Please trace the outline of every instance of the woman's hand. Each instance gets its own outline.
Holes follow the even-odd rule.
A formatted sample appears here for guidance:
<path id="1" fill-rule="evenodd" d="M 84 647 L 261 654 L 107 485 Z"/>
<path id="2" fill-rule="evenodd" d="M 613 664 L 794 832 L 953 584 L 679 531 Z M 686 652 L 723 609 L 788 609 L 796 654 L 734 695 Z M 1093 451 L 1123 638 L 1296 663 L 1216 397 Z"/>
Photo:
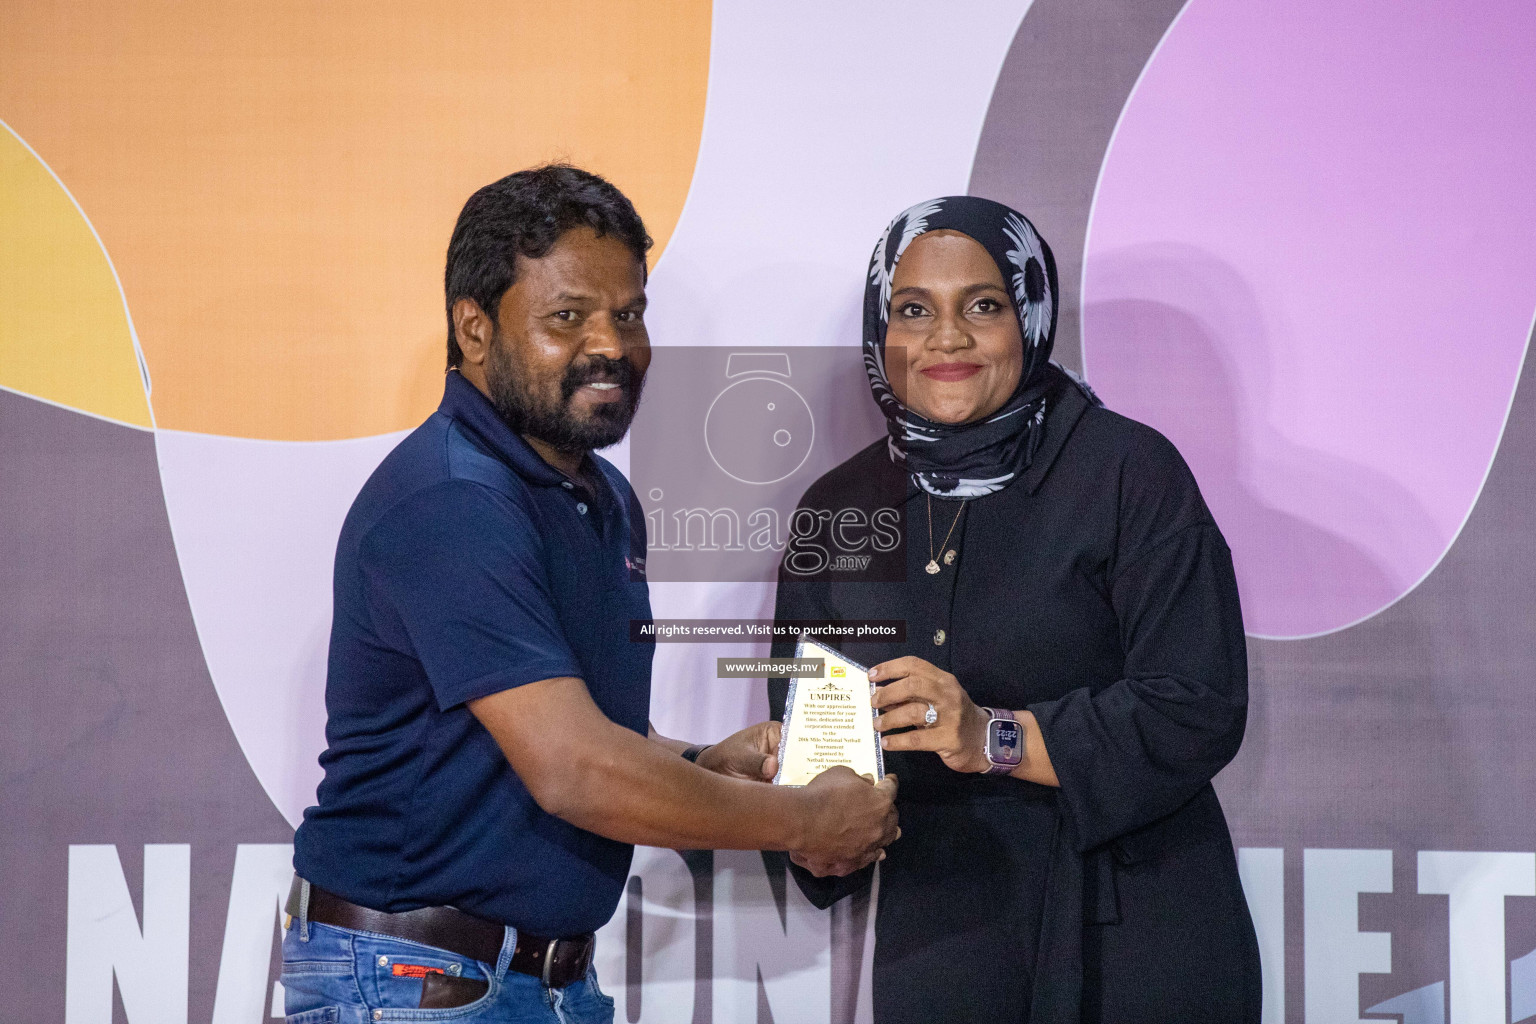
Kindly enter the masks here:
<path id="1" fill-rule="evenodd" d="M 989 715 L 975 704 L 953 675 L 917 657 L 907 656 L 876 665 L 868 671 L 870 679 L 879 684 L 871 701 L 880 712 L 875 727 L 882 735 L 882 748 L 888 751 L 924 750 L 936 752 L 950 769 L 962 772 L 984 772 L 990 765 L 984 750 Z M 931 727 L 924 724 L 930 703 L 938 716 Z M 913 731 L 892 735 L 890 731 L 914 726 Z"/>
<path id="2" fill-rule="evenodd" d="M 748 727 L 706 748 L 698 757 L 697 764 L 701 767 L 729 777 L 754 781 L 771 782 L 778 770 L 778 750 L 780 741 L 781 723 L 773 721 L 764 721 Z"/>

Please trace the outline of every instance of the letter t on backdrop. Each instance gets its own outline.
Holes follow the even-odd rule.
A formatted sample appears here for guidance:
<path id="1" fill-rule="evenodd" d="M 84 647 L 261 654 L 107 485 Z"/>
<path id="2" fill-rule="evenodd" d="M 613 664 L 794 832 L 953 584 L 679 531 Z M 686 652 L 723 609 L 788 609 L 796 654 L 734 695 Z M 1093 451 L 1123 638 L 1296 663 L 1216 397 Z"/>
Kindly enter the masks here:
<path id="1" fill-rule="evenodd" d="M 1422 851 L 1418 853 L 1418 893 L 1449 896 L 1450 1024 L 1506 1024 L 1505 975 L 1505 897 L 1510 896 L 1536 896 L 1536 852 L 1472 852 Z"/>

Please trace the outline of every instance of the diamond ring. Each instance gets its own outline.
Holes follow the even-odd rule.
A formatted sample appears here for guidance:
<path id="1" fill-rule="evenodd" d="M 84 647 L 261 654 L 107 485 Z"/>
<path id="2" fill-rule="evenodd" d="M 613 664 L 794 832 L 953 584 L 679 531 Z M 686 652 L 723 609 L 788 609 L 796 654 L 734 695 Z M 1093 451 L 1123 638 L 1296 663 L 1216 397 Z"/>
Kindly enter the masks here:
<path id="1" fill-rule="evenodd" d="M 931 702 L 927 704 L 927 709 L 924 715 L 924 721 L 925 727 L 931 727 L 937 723 L 939 716 L 934 706 Z"/>

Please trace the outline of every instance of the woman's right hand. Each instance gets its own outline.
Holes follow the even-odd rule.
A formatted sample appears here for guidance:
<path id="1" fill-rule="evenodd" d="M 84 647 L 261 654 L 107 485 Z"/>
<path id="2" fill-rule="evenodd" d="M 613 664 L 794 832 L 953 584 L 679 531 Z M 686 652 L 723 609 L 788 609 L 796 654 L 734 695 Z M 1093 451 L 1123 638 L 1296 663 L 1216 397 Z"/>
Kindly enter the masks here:
<path id="1" fill-rule="evenodd" d="M 876 785 L 845 766 L 836 766 L 820 774 L 801 791 L 805 801 L 803 838 L 790 853 L 790 860 L 818 877 L 849 874 L 884 856 L 883 848 L 901 835 L 894 803 L 897 791 L 897 776 L 888 775 Z"/>
<path id="2" fill-rule="evenodd" d="M 905 656 L 871 667 L 868 677 L 878 685 L 871 702 L 879 712 L 875 727 L 881 735 L 881 747 L 887 751 L 930 751 L 936 753 L 947 767 L 958 772 L 981 773 L 991 766 L 985 754 L 988 714 L 976 705 L 954 675 L 917 656 Z M 924 715 L 931 710 L 935 718 L 931 726 Z M 907 729 L 899 733 L 889 732 L 895 729 Z"/>

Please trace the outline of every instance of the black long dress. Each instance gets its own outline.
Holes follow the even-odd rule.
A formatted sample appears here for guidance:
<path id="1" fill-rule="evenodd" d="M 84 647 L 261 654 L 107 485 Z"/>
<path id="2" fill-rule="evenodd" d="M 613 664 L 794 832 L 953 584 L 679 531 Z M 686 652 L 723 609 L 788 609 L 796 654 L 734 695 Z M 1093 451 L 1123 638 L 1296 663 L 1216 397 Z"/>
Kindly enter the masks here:
<path id="1" fill-rule="evenodd" d="M 928 752 L 889 753 L 886 768 L 898 775 L 902 838 L 888 848 L 879 886 L 873 977 L 876 1024 L 992 1022 L 1237 1023 L 1259 1021 L 1261 967 L 1226 822 L 1209 780 L 1236 754 L 1244 731 L 1248 695 L 1245 643 L 1230 553 L 1180 455 L 1158 432 L 1094 405 L 1064 379 L 1053 400 L 1042 446 L 1027 472 L 1002 491 L 969 502 L 938 559 L 953 549 L 955 561 L 928 575 L 927 496 L 904 487 L 882 441 L 859 453 L 811 486 L 802 506 L 827 511 L 878 506 L 878 494 L 905 494 L 905 553 L 905 581 L 884 583 L 831 569 L 806 578 L 781 570 L 777 619 L 905 619 L 906 642 L 841 643 L 848 656 L 868 666 L 910 653 L 953 673 L 977 704 L 1029 710 L 1038 718 L 1061 788 L 952 771 Z M 869 883 L 869 869 L 844 879 L 817 879 L 797 868 L 794 877 L 812 902 L 823 907 Z M 955 517 L 959 502 L 933 499 L 934 545 Z M 769 698 L 781 718 L 786 682 L 773 679 Z M 793 643 L 780 643 L 773 654 L 791 655 Z"/>

